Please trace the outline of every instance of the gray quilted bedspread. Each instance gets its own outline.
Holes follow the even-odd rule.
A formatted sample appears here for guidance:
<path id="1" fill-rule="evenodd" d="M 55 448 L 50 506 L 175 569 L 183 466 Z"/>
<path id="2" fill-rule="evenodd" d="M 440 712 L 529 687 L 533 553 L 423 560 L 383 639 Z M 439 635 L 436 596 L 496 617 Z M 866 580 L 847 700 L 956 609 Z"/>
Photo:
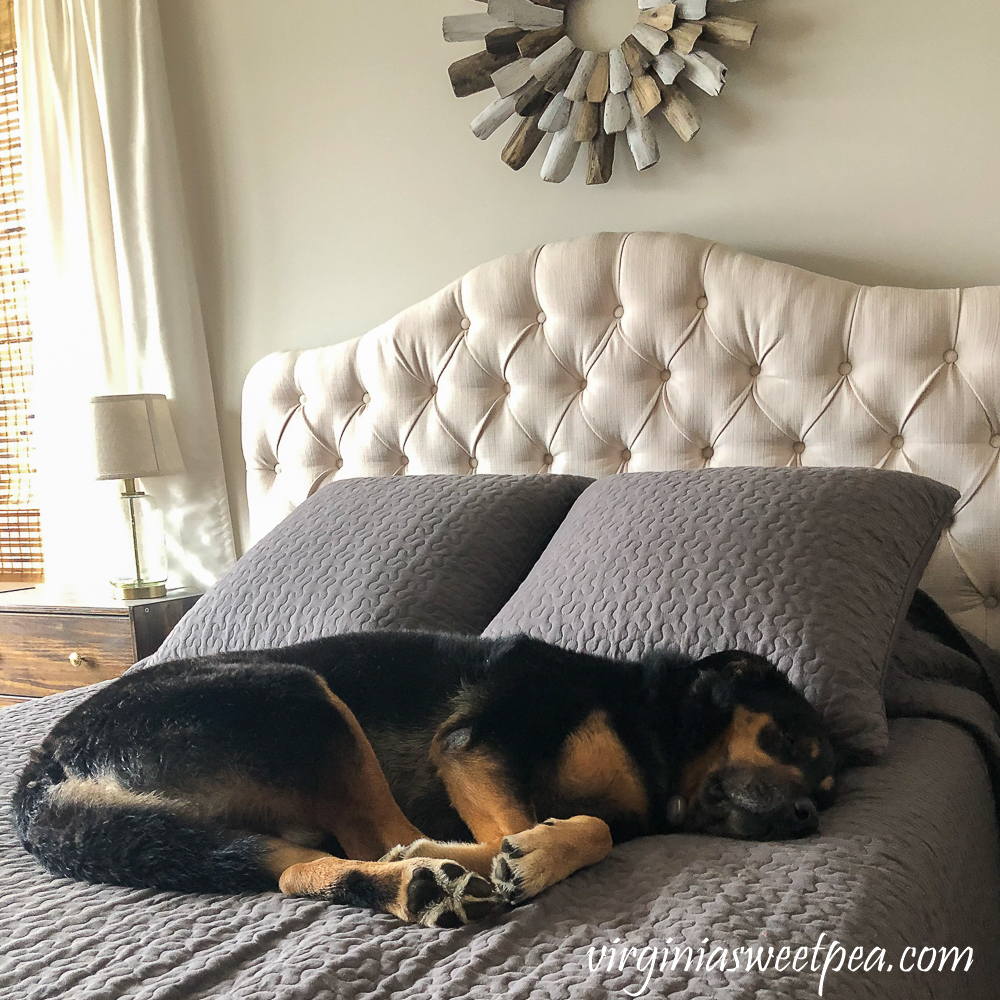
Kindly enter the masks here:
<path id="1" fill-rule="evenodd" d="M 974 689 L 983 682 L 964 657 L 923 646 L 912 633 L 900 644 L 910 659 L 897 663 L 885 695 L 892 719 L 889 752 L 878 764 L 845 772 L 839 803 L 823 816 L 820 835 L 797 842 L 762 844 L 683 835 L 642 839 L 616 848 L 609 859 L 491 922 L 453 930 L 420 929 L 365 911 L 268 894 L 239 897 L 177 894 L 84 885 L 45 875 L 15 841 L 6 800 L 29 749 L 86 691 L 60 695 L 0 713 L 0 943 L 0 998 L 39 998 L 176 1000 L 201 997 L 270 998 L 507 997 L 596 998 L 643 995 L 726 1000 L 818 997 L 852 998 L 991 998 L 1000 980 L 1000 853 L 991 782 L 998 758 L 997 717 Z M 923 947 L 973 948 L 970 972 L 902 972 Z M 855 947 L 872 966 L 883 948 L 882 972 L 848 967 Z M 745 968 L 748 945 L 769 964 L 765 971 Z M 797 972 L 789 960 L 804 947 Z M 701 948 L 714 966 L 697 962 Z"/>

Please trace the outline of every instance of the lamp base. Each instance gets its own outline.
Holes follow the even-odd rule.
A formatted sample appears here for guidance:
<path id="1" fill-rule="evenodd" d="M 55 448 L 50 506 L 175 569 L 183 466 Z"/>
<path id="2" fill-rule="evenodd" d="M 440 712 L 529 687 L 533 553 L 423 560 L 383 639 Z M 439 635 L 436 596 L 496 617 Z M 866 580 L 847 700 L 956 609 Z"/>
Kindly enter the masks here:
<path id="1" fill-rule="evenodd" d="M 114 599 L 121 600 L 138 600 L 165 597 L 167 592 L 165 582 L 135 581 L 125 581 L 117 580 L 111 581 Z"/>

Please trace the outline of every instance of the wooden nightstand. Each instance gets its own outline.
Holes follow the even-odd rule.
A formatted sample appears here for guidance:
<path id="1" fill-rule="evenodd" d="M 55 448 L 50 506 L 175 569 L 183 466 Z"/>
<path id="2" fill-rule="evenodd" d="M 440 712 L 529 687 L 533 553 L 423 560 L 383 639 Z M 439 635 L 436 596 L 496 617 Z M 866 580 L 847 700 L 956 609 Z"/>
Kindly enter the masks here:
<path id="1" fill-rule="evenodd" d="M 175 591 L 162 598 L 121 602 L 89 594 L 73 594 L 41 587 L 0 594 L 0 707 L 117 677 L 136 661 L 156 651 L 181 616 L 194 604 L 200 595 L 191 591 Z"/>

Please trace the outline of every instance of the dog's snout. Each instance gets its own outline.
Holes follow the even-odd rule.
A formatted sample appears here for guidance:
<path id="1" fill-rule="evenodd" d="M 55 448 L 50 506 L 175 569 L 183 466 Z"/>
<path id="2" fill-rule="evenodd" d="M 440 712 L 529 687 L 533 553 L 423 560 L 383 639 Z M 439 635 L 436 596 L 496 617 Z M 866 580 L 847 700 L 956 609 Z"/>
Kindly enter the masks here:
<path id="1" fill-rule="evenodd" d="M 792 829 L 796 835 L 805 835 L 815 832 L 818 827 L 819 820 L 817 807 L 809 797 L 802 797 L 795 801 L 793 808 Z"/>

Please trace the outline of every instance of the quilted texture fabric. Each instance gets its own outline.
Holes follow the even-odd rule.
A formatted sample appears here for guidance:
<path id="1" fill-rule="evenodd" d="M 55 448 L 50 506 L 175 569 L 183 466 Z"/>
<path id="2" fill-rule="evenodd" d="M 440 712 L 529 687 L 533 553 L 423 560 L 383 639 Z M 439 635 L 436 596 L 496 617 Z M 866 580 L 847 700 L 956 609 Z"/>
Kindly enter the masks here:
<path id="1" fill-rule="evenodd" d="M 618 472 L 745 465 L 825 467 L 847 465 L 910 471 L 947 483 L 962 492 L 954 522 L 946 531 L 921 583 L 958 622 L 997 648 L 1000 643 L 1000 287 L 932 290 L 863 287 L 750 256 L 701 239 L 668 233 L 600 234 L 543 247 L 482 265 L 438 293 L 349 344 L 265 357 L 248 376 L 244 400 L 244 443 L 253 529 L 258 538 L 329 478 L 420 473 L 571 473 L 598 477 Z"/>
<path id="2" fill-rule="evenodd" d="M 699 657 L 727 648 L 742 648 L 771 658 L 823 714 L 836 741 L 851 751 L 872 756 L 886 750 L 887 732 L 881 686 L 894 634 L 958 493 L 950 487 L 908 474 L 860 469 L 765 469 L 761 468 L 642 473 L 610 477 L 595 482 L 575 504 L 545 552 L 509 602 L 484 631 L 488 636 L 521 631 L 578 651 L 637 659 L 659 646 L 670 646 Z"/>
<path id="3" fill-rule="evenodd" d="M 591 481 L 582 477 L 446 476 L 358 479 L 334 483 L 319 491 L 255 546 L 183 618 L 149 662 L 220 651 L 283 646 L 341 632 L 371 629 L 426 629 L 478 634 L 517 587 L 574 501 Z"/>
<path id="4" fill-rule="evenodd" d="M 721 947 L 814 947 L 822 934 L 847 946 L 884 947 L 895 972 L 830 972 L 824 984 L 825 1000 L 970 1000 L 992 996 L 1000 976 L 1000 861 L 986 764 L 971 735 L 946 722 L 920 719 L 893 721 L 891 750 L 877 766 L 854 769 L 844 775 L 839 803 L 823 815 L 820 835 L 797 842 L 762 844 L 683 835 L 647 838 L 618 847 L 606 861 L 573 877 L 497 921 L 449 931 L 407 926 L 367 911 L 269 894 L 239 896 L 190 895 L 89 885 L 51 877 L 15 842 L 8 802 L 16 773 L 53 721 L 90 692 L 77 691 L 0 712 L 0 994 L 6 1000 L 376 1000 L 392 997 L 410 1000 L 514 998 L 617 1000 L 639 992 L 646 977 L 636 970 L 636 954 L 648 945 L 690 944 L 696 953 L 706 939 Z M 645 995 L 680 1000 L 816 1000 L 819 972 L 767 971 L 685 969 L 683 958 L 678 970 L 655 971 Z M 904 948 L 923 945 L 972 946 L 976 958 L 969 974 L 900 974 L 897 962 Z M 636 947 L 623 968 L 589 970 L 588 949 Z"/>

